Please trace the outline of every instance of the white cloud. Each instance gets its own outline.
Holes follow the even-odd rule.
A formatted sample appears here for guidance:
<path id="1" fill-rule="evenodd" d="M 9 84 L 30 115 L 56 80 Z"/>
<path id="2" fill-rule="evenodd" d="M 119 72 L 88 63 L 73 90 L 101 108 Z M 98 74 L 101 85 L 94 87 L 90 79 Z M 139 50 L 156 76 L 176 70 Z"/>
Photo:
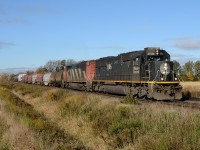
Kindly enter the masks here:
<path id="1" fill-rule="evenodd" d="M 20 68 L 10 68 L 0 69 L 0 73 L 14 73 L 14 74 L 18 73 L 22 73 L 28 71 L 34 71 L 38 68 L 30 68 L 26 67 L 22 67 Z"/>
<path id="2" fill-rule="evenodd" d="M 45 13 L 49 14 L 56 13 L 59 11 L 57 10 L 52 8 L 42 7 L 36 7 L 29 6 L 21 8 L 18 10 L 25 13 Z"/>
<path id="3" fill-rule="evenodd" d="M 27 20 L 22 18 L 16 17 L 14 18 L 2 19 L 1 18 L 0 23 L 5 24 L 27 24 L 31 23 Z"/>
<path id="4" fill-rule="evenodd" d="M 195 36 L 193 37 L 181 37 L 173 39 L 173 47 L 178 48 L 184 50 L 200 50 L 200 38 L 199 36 Z"/>
<path id="5" fill-rule="evenodd" d="M 17 44 L 14 43 L 8 42 L 0 41 L 0 49 L 10 46 L 13 46 Z"/>

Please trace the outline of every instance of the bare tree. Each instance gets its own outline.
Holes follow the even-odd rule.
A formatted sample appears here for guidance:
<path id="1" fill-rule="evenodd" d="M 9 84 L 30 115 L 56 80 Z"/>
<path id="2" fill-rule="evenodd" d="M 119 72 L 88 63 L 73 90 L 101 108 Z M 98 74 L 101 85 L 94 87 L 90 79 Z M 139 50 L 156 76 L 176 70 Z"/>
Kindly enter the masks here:
<path id="1" fill-rule="evenodd" d="M 48 71 L 49 72 L 61 70 L 65 67 L 63 66 L 67 66 L 77 63 L 75 60 L 71 59 L 66 59 L 68 60 L 51 60 L 47 62 L 44 66 L 44 69 L 45 67 Z"/>
<path id="2" fill-rule="evenodd" d="M 54 60 L 52 60 L 48 61 L 44 66 L 44 69 L 45 67 L 48 71 L 49 72 L 55 71 L 58 66 L 60 65 L 60 61 L 58 60 L 52 61 Z"/>
<path id="3" fill-rule="evenodd" d="M 49 71 L 47 69 L 43 67 L 40 67 L 34 72 L 39 73 L 47 73 Z"/>
<path id="4" fill-rule="evenodd" d="M 78 62 L 72 59 L 67 59 L 65 63 L 66 66 L 71 66 L 69 65 L 75 64 Z"/>

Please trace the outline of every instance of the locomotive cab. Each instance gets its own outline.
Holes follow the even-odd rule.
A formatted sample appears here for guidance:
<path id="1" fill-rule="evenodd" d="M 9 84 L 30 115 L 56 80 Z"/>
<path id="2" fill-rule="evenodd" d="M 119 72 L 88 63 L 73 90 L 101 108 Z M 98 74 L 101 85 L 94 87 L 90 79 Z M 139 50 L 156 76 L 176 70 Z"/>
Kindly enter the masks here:
<path id="1" fill-rule="evenodd" d="M 179 84 L 178 78 L 174 71 L 174 65 L 172 61 L 170 61 L 170 55 L 164 50 L 159 49 L 161 48 L 155 47 L 148 48 L 150 47 L 146 48 L 145 48 L 143 53 L 141 56 L 141 80 L 146 82 L 148 84 L 147 97 L 149 98 L 153 98 L 158 100 L 173 99 L 181 99 L 182 96 L 181 91 L 182 87 Z"/>
<path id="2" fill-rule="evenodd" d="M 177 81 L 177 77 L 175 73 L 174 72 L 173 62 L 171 61 L 170 60 L 170 56 L 166 51 L 156 47 L 152 47 L 154 48 L 145 48 L 141 60 L 141 67 L 143 71 L 142 70 L 141 77 L 144 78 L 140 80 L 142 80 L 159 82 L 168 81 Z"/>

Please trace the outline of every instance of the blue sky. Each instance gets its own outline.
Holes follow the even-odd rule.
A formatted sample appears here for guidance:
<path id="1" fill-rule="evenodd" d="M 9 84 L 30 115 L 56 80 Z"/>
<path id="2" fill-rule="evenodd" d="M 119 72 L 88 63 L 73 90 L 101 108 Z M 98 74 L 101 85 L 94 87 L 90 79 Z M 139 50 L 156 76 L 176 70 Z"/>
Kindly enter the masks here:
<path id="1" fill-rule="evenodd" d="M 153 46 L 160 47 L 167 50 L 171 54 L 172 58 L 183 63 L 189 60 L 195 61 L 200 59 L 200 21 L 199 17 L 200 11 L 200 1 L 196 0 L 166 0 L 168 1 L 154 0 L 149 1 L 147 0 L 95 0 L 0 0 L 0 69 L 15 68 L 32 68 L 43 66 L 47 61 L 52 60 L 70 59 L 81 60 L 96 59 L 102 57 L 116 55 L 126 52 L 143 49 L 145 47 Z"/>

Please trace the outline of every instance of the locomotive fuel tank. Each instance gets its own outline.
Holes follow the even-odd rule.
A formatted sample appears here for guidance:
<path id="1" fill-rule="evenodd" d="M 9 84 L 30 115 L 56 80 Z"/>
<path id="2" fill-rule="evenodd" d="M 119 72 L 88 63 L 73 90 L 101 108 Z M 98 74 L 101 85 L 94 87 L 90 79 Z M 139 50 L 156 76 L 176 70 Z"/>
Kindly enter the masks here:
<path id="1" fill-rule="evenodd" d="M 116 85 L 104 85 L 100 87 L 99 91 L 101 92 L 114 94 L 123 95 L 128 95 L 130 92 L 130 88 L 126 87 L 127 86 L 118 85 L 114 86 Z"/>

